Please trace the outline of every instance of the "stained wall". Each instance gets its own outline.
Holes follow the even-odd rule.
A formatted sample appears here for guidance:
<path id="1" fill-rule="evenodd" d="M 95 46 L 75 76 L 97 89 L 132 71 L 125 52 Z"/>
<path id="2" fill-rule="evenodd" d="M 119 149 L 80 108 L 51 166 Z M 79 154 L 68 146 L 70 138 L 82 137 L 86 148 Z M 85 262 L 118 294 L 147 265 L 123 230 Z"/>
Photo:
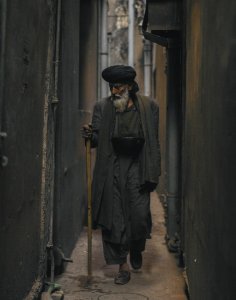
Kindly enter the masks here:
<path id="1" fill-rule="evenodd" d="M 236 148 L 235 140 L 236 136 L 236 104 L 235 100 L 236 92 L 235 82 L 236 74 L 236 45 L 235 41 L 236 29 L 236 5 L 234 1 L 228 1 L 226 6 L 222 1 L 190 1 L 186 3 L 186 90 L 184 131 L 183 197 L 185 209 L 184 214 L 186 264 L 191 300 L 205 299 L 210 300 L 233 299 L 235 294 L 234 274 L 236 269 L 234 233 L 236 226 L 236 209 L 234 193 L 235 178 L 234 173 L 236 162 L 235 154 Z"/>

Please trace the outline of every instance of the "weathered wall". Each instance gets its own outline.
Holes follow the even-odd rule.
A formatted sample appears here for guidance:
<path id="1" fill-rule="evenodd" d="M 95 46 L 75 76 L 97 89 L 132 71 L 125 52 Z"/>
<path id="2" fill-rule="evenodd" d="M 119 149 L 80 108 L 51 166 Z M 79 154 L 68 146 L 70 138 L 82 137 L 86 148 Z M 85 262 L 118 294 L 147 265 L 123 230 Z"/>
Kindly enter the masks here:
<path id="1" fill-rule="evenodd" d="M 6 39 L 4 45 L 3 32 L 1 30 L 1 54 L 5 46 L 5 57 L 1 57 L 4 69 L 0 79 L 4 81 L 2 93 L 1 122 L 2 130 L 7 132 L 7 137 L 4 142 L 4 153 L 9 159 L 8 165 L 4 168 L 0 168 L 0 180 L 1 184 L 0 193 L 1 202 L 0 213 L 0 263 L 1 275 L 0 298 L 6 300 L 23 299 L 34 284 L 35 289 L 40 288 L 40 279 L 45 271 L 48 216 L 48 207 L 50 175 L 50 168 L 46 161 L 49 157 L 47 143 L 47 132 L 50 125 L 49 114 L 49 108 L 50 76 L 52 67 L 53 37 L 51 33 L 54 18 L 50 1 L 34 1 L 26 0 L 23 5 L 21 1 L 5 1 L 6 7 Z M 4 1 L 1 1 L 1 21 L 4 17 L 3 9 Z"/>
<path id="2" fill-rule="evenodd" d="M 19 1 L 11 2 L 4 0 L 0 2 L 1 25 L 6 18 L 6 43 L 4 44 L 4 26 L 2 26 L 0 35 L 1 45 L 0 92 L 1 96 L 0 107 L 0 130 L 7 132 L 8 137 L 0 144 L 0 154 L 8 156 L 9 162 L 5 168 L 0 168 L 1 196 L 0 217 L 0 267 L 3 274 L 0 289 L 0 298 L 4 300 L 32 299 L 37 295 L 45 278 L 47 257 L 47 244 L 49 240 L 49 221 L 52 208 L 50 200 L 54 199 L 54 230 L 53 241 L 55 246 L 61 248 L 65 255 L 69 256 L 82 228 L 85 216 L 85 191 L 86 187 L 85 174 L 85 146 L 80 134 L 80 127 L 92 117 L 90 111 L 96 99 L 97 49 L 97 2 L 90 1 L 82 4 L 77 0 L 62 1 L 60 57 L 59 61 L 55 61 L 56 23 L 56 1 L 25 1 L 23 6 Z M 59 104 L 51 104 L 55 94 L 54 90 L 55 68 L 59 64 Z M 7 4 L 7 14 L 5 14 L 3 3 Z M 54 153 L 56 171 L 54 180 Z M 79 22 L 87 16 L 86 23 Z M 56 107 L 55 114 L 52 110 Z"/>
<path id="3" fill-rule="evenodd" d="M 79 109 L 81 110 L 92 111 L 93 105 L 97 99 L 97 82 L 98 54 L 98 3 L 92 0 L 86 1 L 81 1 L 80 8 L 80 48 L 79 52 L 80 66 L 79 72 L 80 70 L 79 86 L 80 84 L 79 93 Z"/>
<path id="4" fill-rule="evenodd" d="M 235 182 L 236 150 L 236 101 L 236 88 L 235 84 L 236 72 L 236 3 L 232 0 L 228 1 L 226 6 L 222 1 L 187 0 L 186 5 L 186 45 L 187 49 L 186 74 L 186 112 L 184 145 L 183 194 L 185 206 L 185 243 L 186 263 L 191 299 L 196 300 L 202 299 L 209 300 L 234 299 L 236 290 L 235 279 L 236 262 L 235 257 L 235 247 L 236 209 L 234 191 Z"/>
<path id="5" fill-rule="evenodd" d="M 85 160 L 85 147 L 80 132 L 82 125 L 90 121 L 91 115 L 90 111 L 96 99 L 97 51 L 97 4 L 92 1 L 88 1 L 81 3 L 76 0 L 70 0 L 62 2 L 62 30 L 61 35 L 60 82 L 59 97 L 57 139 L 56 182 L 55 221 L 55 244 L 68 256 L 69 256 L 75 244 L 83 225 L 86 205 L 86 183 Z"/>

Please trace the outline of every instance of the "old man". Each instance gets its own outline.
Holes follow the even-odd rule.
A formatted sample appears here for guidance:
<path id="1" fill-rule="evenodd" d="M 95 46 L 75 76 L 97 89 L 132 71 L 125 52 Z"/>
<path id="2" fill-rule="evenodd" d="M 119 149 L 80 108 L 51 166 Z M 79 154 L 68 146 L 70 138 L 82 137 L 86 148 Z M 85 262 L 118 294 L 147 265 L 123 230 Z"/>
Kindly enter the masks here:
<path id="1" fill-rule="evenodd" d="M 91 140 L 92 146 L 97 148 L 96 162 L 94 170 L 93 183 L 93 220 L 94 228 L 101 228 L 104 254 L 107 264 L 119 264 L 118 272 L 114 280 L 115 284 L 126 284 L 130 279 L 130 270 L 127 258 L 129 253 L 130 263 L 133 269 L 140 269 L 142 265 L 142 252 L 145 248 L 146 239 L 150 238 L 151 229 L 150 194 L 157 186 L 160 173 L 160 152 L 158 136 L 158 105 L 148 97 L 138 95 L 139 86 L 135 80 L 136 72 L 131 66 L 117 65 L 106 68 L 102 73 L 103 79 L 109 83 L 111 95 L 95 104 L 91 125 L 83 125 L 83 137 Z"/>

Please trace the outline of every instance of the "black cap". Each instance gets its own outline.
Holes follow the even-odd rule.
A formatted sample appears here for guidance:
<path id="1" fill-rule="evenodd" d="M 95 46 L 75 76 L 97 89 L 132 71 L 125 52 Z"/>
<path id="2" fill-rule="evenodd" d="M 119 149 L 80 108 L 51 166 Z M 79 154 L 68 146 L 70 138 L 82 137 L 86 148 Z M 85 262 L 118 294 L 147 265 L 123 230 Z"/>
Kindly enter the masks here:
<path id="1" fill-rule="evenodd" d="M 122 83 L 126 84 L 133 83 L 136 76 L 136 71 L 131 66 L 119 65 L 113 65 L 115 66 L 111 66 L 103 70 L 102 75 L 103 79 L 108 82 L 111 83 Z"/>

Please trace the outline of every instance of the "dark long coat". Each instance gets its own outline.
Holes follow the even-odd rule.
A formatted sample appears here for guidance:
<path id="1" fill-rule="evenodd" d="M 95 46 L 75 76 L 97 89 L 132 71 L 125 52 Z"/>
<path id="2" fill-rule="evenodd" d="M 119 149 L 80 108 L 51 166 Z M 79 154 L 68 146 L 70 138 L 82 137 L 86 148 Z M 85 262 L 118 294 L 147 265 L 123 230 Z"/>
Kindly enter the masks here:
<path id="1" fill-rule="evenodd" d="M 93 220 L 94 228 L 96 228 L 98 224 L 104 228 L 110 230 L 112 225 L 112 201 L 104 192 L 104 187 L 108 174 L 111 174 L 113 151 L 111 140 L 111 137 L 113 132 L 115 116 L 115 109 L 110 97 L 109 97 L 95 103 L 92 121 L 92 125 L 95 135 L 97 135 L 98 144 L 95 167 L 93 177 L 93 189 L 92 193 L 93 197 Z M 140 184 L 142 185 L 148 182 L 151 182 L 157 185 L 161 171 L 160 162 L 160 149 L 158 135 L 158 128 L 159 110 L 157 105 L 154 101 L 149 99 L 149 97 L 141 96 L 137 94 L 136 99 L 138 105 L 145 141 L 145 143 L 140 154 Z"/>

